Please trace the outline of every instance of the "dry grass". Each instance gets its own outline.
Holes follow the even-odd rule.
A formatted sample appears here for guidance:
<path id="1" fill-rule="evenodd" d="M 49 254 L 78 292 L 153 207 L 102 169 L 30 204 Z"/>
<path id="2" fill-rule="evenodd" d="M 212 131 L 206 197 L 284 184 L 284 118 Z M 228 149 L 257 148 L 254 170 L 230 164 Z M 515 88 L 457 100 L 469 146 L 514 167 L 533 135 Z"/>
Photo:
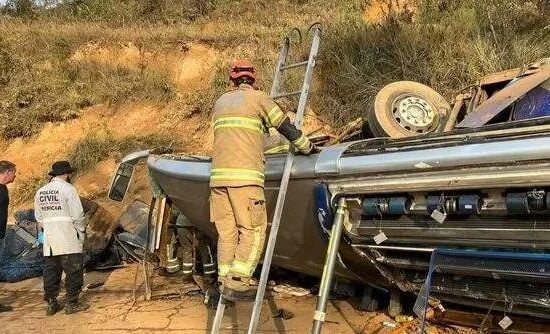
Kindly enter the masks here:
<path id="1" fill-rule="evenodd" d="M 32 177 L 25 180 L 21 182 L 18 182 L 18 187 L 14 190 L 13 194 L 10 194 L 10 198 L 15 205 L 23 203 L 33 198 L 37 190 L 44 185 L 47 181 L 47 175 L 45 174 L 41 177 Z"/>
<path id="2" fill-rule="evenodd" d="M 87 171 L 101 161 L 110 158 L 120 159 L 130 152 L 146 149 L 150 149 L 160 147 L 177 147 L 178 143 L 171 138 L 158 135 L 142 136 L 133 136 L 117 139 L 110 136 L 99 136 L 94 134 L 90 134 L 76 143 L 69 154 L 68 158 L 72 165 L 76 168 L 78 173 Z"/>
<path id="3" fill-rule="evenodd" d="M 150 17 L 142 15 L 143 6 L 153 5 L 159 1 L 131 2 L 119 2 L 104 0 L 80 1 L 80 6 L 42 13 L 35 11 L 31 19 L 0 16 L 0 135 L 7 139 L 35 135 L 44 122 L 60 122 L 79 116 L 81 108 L 100 103 L 108 103 L 115 106 L 126 102 L 147 100 L 158 104 L 183 103 L 168 74 L 146 66 L 138 69 L 88 61 L 75 61 L 71 57 L 78 49 L 91 43 L 104 47 L 124 45 L 131 42 L 145 52 L 159 52 L 176 49 L 179 41 L 202 41 L 233 57 L 251 57 L 256 63 L 262 75 L 261 87 L 267 89 L 270 84 L 270 79 L 281 37 L 294 26 L 304 27 L 317 20 L 326 20 L 332 17 L 329 12 L 316 13 L 320 2 L 288 1 L 241 1 L 237 2 L 219 1 L 202 2 L 190 0 L 185 8 L 196 12 L 191 19 L 173 6 L 174 1 L 162 1 L 162 10 Z M 209 110 L 214 100 L 227 86 L 224 74 L 230 59 L 219 64 L 213 89 L 182 96 L 189 109 L 202 113 Z M 337 1 L 331 2 L 324 7 L 333 8 L 336 13 L 342 10 Z"/>
<path id="4" fill-rule="evenodd" d="M 416 15 L 394 15 L 376 26 L 363 22 L 363 10 L 368 1 L 358 0 L 339 1 L 303 0 L 179 1 L 161 0 L 134 1 L 84 0 L 77 6 L 68 6 L 42 14 L 31 21 L 0 16 L 0 116 L 0 133 L 7 138 L 34 135 L 45 121 L 62 121 L 77 116 L 83 107 L 99 103 L 120 104 L 129 101 L 149 100 L 161 104 L 178 103 L 194 113 L 207 114 L 215 100 L 227 85 L 225 70 L 232 57 L 249 57 L 257 64 L 261 77 L 260 88 L 268 90 L 281 39 L 293 27 L 305 28 L 315 21 L 324 25 L 324 34 L 316 80 L 311 102 L 317 112 L 337 126 L 365 113 L 371 108 L 374 96 L 383 85 L 396 80 L 414 80 L 430 85 L 449 98 L 483 74 L 520 65 L 548 55 L 550 48 L 550 18 L 547 2 L 485 1 L 466 0 L 446 1 L 447 8 L 440 10 L 435 0 L 424 0 Z M 135 69 L 91 62 L 73 62 L 70 57 L 77 49 L 91 42 L 104 47 L 122 45 L 131 42 L 149 53 L 175 49 L 179 41 L 198 41 L 211 45 L 219 52 L 228 55 L 228 60 L 218 63 L 212 89 L 180 94 L 167 74 L 152 68 Z M 290 80 L 295 88 L 299 84 L 300 76 L 294 75 Z M 294 59 L 302 59 L 306 53 L 303 47 Z"/>
<path id="5" fill-rule="evenodd" d="M 550 8 L 542 3 L 537 7 L 534 2 L 500 1 L 478 1 L 472 0 L 448 1 L 449 7 L 441 11 L 437 6 L 437 1 L 425 0 L 415 18 L 408 15 L 393 15 L 377 26 L 365 24 L 360 17 L 351 17 L 345 22 L 339 21 L 333 22 L 328 29 L 331 33 L 325 35 L 322 61 L 319 71 L 324 85 L 319 105 L 330 106 L 325 115 L 331 118 L 333 123 L 340 124 L 360 116 L 364 117 L 371 108 L 376 93 L 385 85 L 393 81 L 406 80 L 416 81 L 429 85 L 449 99 L 453 97 L 458 91 L 471 84 L 481 75 L 514 67 L 550 56 Z"/>
<path id="6" fill-rule="evenodd" d="M 130 99 L 166 103 L 174 99 L 176 95 L 175 88 L 168 75 L 146 66 L 136 69 L 120 65 L 116 66 L 92 61 L 76 61 L 70 58 L 77 49 L 92 41 L 111 45 L 123 40 L 133 40 L 143 43 L 151 43 L 160 36 L 165 36 L 165 30 L 161 28 L 153 33 L 146 27 L 140 33 L 128 28 L 111 30 L 98 24 L 73 24 L 59 25 L 49 22 L 26 23 L 18 20 L 7 19 L 0 22 L 0 122 L 0 133 L 5 139 L 33 135 L 39 131 L 42 123 L 64 121 L 78 116 L 81 108 L 100 103 L 108 103 L 116 106 Z M 141 38 L 146 36 L 150 39 Z"/>

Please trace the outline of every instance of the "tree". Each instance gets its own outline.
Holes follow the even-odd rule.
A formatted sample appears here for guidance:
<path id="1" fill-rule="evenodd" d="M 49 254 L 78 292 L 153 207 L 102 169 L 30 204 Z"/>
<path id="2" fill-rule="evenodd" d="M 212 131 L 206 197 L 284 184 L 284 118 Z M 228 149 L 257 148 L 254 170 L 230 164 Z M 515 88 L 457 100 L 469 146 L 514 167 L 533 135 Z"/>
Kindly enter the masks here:
<path id="1" fill-rule="evenodd" d="M 34 16 L 34 11 L 36 6 L 35 1 L 31 0 L 8 0 L 3 10 L 9 15 L 20 17 L 26 17 L 28 18 Z"/>

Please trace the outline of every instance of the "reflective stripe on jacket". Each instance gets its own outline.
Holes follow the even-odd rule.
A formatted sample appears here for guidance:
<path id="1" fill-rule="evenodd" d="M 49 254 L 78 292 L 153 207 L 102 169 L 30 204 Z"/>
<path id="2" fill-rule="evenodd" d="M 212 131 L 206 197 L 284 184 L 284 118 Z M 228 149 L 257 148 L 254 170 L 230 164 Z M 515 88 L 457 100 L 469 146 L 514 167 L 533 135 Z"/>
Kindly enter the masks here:
<path id="1" fill-rule="evenodd" d="M 51 182 L 39 189 L 35 196 L 35 215 L 36 219 L 44 230 L 44 239 L 43 248 L 44 256 L 52 256 L 77 253 L 82 253 L 86 227 L 84 214 L 81 201 L 75 188 L 69 183 L 59 178 L 54 177 Z"/>
<path id="2" fill-rule="evenodd" d="M 214 139 L 214 149 L 212 157 L 212 166 L 210 180 L 210 187 L 225 187 L 255 185 L 263 187 L 264 183 L 264 136 L 270 127 L 278 128 L 286 116 L 279 107 L 268 95 L 261 91 L 255 90 L 250 85 L 242 84 L 236 89 L 226 93 L 219 98 L 215 104 L 213 115 Z"/>

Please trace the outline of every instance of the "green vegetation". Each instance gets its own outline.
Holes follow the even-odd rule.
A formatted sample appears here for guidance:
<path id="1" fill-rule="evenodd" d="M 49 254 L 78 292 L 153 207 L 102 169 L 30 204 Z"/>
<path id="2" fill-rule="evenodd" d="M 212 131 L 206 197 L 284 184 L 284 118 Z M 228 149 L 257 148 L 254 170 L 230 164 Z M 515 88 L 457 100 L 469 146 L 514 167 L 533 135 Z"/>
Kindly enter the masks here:
<path id="1" fill-rule="evenodd" d="M 191 21 L 206 14 L 222 1 L 210 0 L 127 0 L 123 1 L 103 0 L 44 0 L 40 1 L 26 0 L 8 0 L 2 12 L 14 17 L 31 18 L 35 19 L 45 17 L 53 19 L 76 21 L 110 22 L 115 23 L 154 22 L 173 23 L 183 20 Z"/>
<path id="2" fill-rule="evenodd" d="M 115 107 L 128 101 L 147 101 L 160 105 L 174 103 L 178 106 L 184 105 L 194 113 L 209 113 L 213 99 L 226 88 L 225 73 L 229 60 L 220 63 L 212 91 L 179 94 L 167 71 L 144 62 L 137 68 L 124 64 L 111 64 L 91 59 L 79 59 L 74 56 L 76 52 L 91 45 L 106 48 L 119 49 L 130 43 L 138 47 L 143 54 L 177 50 L 179 41 L 197 41 L 211 45 L 221 52 L 253 58 L 262 74 L 262 87 L 268 87 L 277 49 L 282 36 L 294 25 L 304 26 L 321 18 L 315 5 L 310 5 L 302 1 L 199 1 L 195 0 L 179 1 L 162 0 L 132 1 L 92 0 L 56 1 L 40 1 L 47 6 L 39 6 L 32 0 L 10 0 L 0 15 L 0 135 L 6 139 L 31 136 L 39 132 L 44 122 L 59 122 L 78 117 L 83 108 L 100 103 L 106 103 Z M 330 4 L 337 11 L 339 5 Z M 280 15 L 264 15 L 271 12 Z"/>

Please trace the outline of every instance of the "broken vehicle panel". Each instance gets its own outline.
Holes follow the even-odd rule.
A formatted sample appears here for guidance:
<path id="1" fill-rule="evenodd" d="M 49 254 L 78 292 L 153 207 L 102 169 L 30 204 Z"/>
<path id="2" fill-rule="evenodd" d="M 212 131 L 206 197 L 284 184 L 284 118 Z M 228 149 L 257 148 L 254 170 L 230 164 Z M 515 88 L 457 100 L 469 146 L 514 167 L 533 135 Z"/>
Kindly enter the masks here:
<path id="1" fill-rule="evenodd" d="M 550 78 L 543 83 L 526 94 L 518 103 L 513 113 L 513 120 L 523 120 L 547 116 L 550 112 Z"/>
<path id="2" fill-rule="evenodd" d="M 546 67 L 537 73 L 523 77 L 511 82 L 510 84 L 490 97 L 486 102 L 481 105 L 473 112 L 467 115 L 462 122 L 457 125 L 457 127 L 463 127 L 474 128 L 482 126 L 486 124 L 490 121 L 506 108 L 529 92 L 537 87 L 550 78 L 550 67 Z"/>
<path id="3" fill-rule="evenodd" d="M 84 242 L 84 265 L 90 269 L 107 269 L 122 266 L 121 261 L 139 261 L 143 256 L 143 252 L 146 223 L 149 206 L 137 200 L 128 206 L 116 222 L 107 210 L 93 201 L 81 197 L 81 201 L 88 224 L 86 230 L 86 236 Z M 8 225 L 6 237 L 0 243 L 0 281 L 15 282 L 29 278 L 41 276 L 43 271 L 43 256 L 42 245 L 37 239 L 39 225 L 35 218 L 34 209 L 24 209 L 14 213 L 16 224 Z"/>

